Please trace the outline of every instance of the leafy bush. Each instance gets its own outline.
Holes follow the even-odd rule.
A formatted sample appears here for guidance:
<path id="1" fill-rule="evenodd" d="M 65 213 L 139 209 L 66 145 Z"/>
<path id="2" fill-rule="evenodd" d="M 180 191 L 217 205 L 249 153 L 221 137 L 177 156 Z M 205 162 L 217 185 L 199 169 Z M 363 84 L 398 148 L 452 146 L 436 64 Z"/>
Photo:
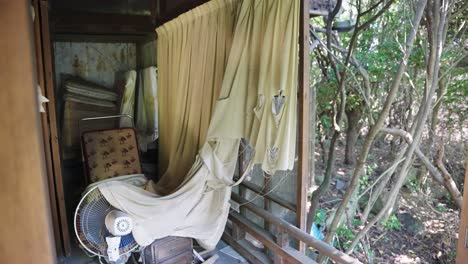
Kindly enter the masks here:
<path id="1" fill-rule="evenodd" d="M 356 218 L 352 220 L 352 226 L 355 227 L 360 226 L 362 223 L 360 219 Z"/>
<path id="2" fill-rule="evenodd" d="M 340 225 L 337 229 L 336 233 L 343 248 L 345 249 L 349 247 L 351 243 L 355 236 L 351 229 L 344 225 Z"/>
<path id="3" fill-rule="evenodd" d="M 402 225 L 401 224 L 400 220 L 394 215 L 391 215 L 386 221 L 382 222 L 382 224 L 385 230 L 391 231 L 394 230 L 401 230 Z"/>
<path id="4" fill-rule="evenodd" d="M 315 214 L 314 218 L 314 222 L 317 224 L 322 225 L 325 223 L 326 217 L 326 213 L 325 209 L 318 209 Z"/>
<path id="5" fill-rule="evenodd" d="M 416 178 L 413 178 L 409 179 L 409 180 L 407 184 L 411 191 L 412 192 L 417 192 L 421 190 L 422 188 L 419 182 Z"/>

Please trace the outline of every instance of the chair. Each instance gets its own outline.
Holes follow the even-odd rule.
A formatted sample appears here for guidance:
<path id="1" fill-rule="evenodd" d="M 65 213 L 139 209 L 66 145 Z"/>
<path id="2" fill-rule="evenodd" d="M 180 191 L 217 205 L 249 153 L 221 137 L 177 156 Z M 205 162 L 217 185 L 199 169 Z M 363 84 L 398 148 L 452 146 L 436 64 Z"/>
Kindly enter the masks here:
<path id="1" fill-rule="evenodd" d="M 142 173 L 141 161 L 138 146 L 135 129 L 131 127 L 95 130 L 90 130 L 83 132 L 81 137 L 82 151 L 87 179 L 91 183 L 119 176 Z M 193 250 L 192 239 L 188 238 L 169 236 L 155 241 L 143 251 L 143 255 L 144 263 L 150 264 L 189 263 L 193 262 Z M 111 117 L 92 118 L 84 121 L 107 119 L 108 118 L 121 118 L 121 116 L 109 116 Z"/>

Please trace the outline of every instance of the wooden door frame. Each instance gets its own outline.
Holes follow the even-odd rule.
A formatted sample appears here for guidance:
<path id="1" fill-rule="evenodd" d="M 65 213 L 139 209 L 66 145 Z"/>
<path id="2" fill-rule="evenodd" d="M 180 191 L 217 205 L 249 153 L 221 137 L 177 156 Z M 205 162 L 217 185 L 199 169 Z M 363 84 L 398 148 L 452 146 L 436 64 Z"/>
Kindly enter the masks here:
<path id="1" fill-rule="evenodd" d="M 46 113 L 42 114 L 42 122 L 44 146 L 46 158 L 46 163 L 52 219 L 53 225 L 57 256 L 69 256 L 71 252 L 71 244 L 65 202 L 60 153 L 58 134 L 56 111 L 55 88 L 53 58 L 53 50 L 50 32 L 49 17 L 49 2 L 46 0 L 33 0 L 35 12 L 35 19 L 34 24 L 38 78 L 42 94 L 50 100 L 45 106 Z"/>
<path id="2" fill-rule="evenodd" d="M 297 207 L 296 218 L 296 226 L 306 232 L 307 200 L 307 196 L 309 177 L 309 131 L 309 76 L 310 72 L 309 43 L 309 21 L 310 17 L 309 10 L 309 0 L 300 0 L 300 11 L 299 44 L 299 75 L 298 98 L 298 122 L 299 120 L 298 152 L 297 189 L 296 203 Z M 301 242 L 300 247 L 301 251 L 305 250 L 304 244 Z"/>
<path id="3" fill-rule="evenodd" d="M 0 91 L 0 118 L 2 125 L 0 132 L 0 155 L 2 162 L 0 169 L 0 206 L 2 210 L 2 218 L 0 228 L 2 237 L 1 248 L 1 263 L 56 263 L 55 259 L 46 174 L 45 167 L 41 123 L 41 118 L 38 112 L 37 81 L 34 48 L 33 26 L 31 16 L 30 1 L 22 0 L 0 0 L 0 33 L 3 37 L 0 43 L 0 77 L 2 84 Z"/>
<path id="4" fill-rule="evenodd" d="M 41 115 L 41 121 L 45 158 L 47 179 L 52 221 L 56 251 L 58 255 L 64 254 L 63 245 L 61 241 L 60 223 L 57 204 L 57 197 L 55 193 L 55 187 L 54 172 L 50 139 L 50 133 L 48 113 L 44 111 Z M 42 50 L 42 35 L 41 30 L 39 0 L 33 0 L 32 4 L 35 12 L 34 27 L 34 32 L 36 63 L 36 69 L 38 85 L 42 95 L 46 95 L 44 75 L 44 66 Z M 48 107 L 44 105 L 44 110 Z"/>

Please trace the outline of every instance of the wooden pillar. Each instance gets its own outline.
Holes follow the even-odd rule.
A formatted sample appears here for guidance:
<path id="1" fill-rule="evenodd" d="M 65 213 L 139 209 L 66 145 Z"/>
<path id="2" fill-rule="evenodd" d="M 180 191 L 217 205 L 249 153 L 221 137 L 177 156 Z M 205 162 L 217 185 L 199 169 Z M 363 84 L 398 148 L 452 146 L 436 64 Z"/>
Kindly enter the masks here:
<path id="1" fill-rule="evenodd" d="M 54 253 L 52 230 L 44 161 L 40 121 L 40 116 L 38 111 L 36 70 L 34 59 L 32 30 L 33 26 L 29 2 L 25 0 L 0 0 L 0 78 L 2 87 L 0 91 L 0 120 L 2 126 L 0 130 L 0 206 L 1 210 L 0 225 L 0 257 L 2 263 L 56 263 L 56 258 Z"/>
<path id="2" fill-rule="evenodd" d="M 46 172 L 48 180 L 49 197 L 51 209 L 51 214 L 54 232 L 54 237 L 57 255 L 65 255 L 63 246 L 61 242 L 62 240 L 60 228 L 59 211 L 57 204 L 57 197 L 55 191 L 54 166 L 52 156 L 50 132 L 48 112 L 50 111 L 45 103 L 44 108 L 46 112 L 41 113 L 41 120 L 43 139 L 46 167 Z M 40 0 L 33 0 L 32 3 L 35 13 L 34 26 L 36 65 L 37 82 L 41 90 L 41 94 L 45 96 L 51 100 L 50 95 L 47 95 L 44 68 L 43 47 L 42 43 L 43 43 L 42 35 L 40 9 Z"/>
<path id="3" fill-rule="evenodd" d="M 309 66 L 309 0 L 301 0 L 300 11 L 300 21 L 299 44 L 300 48 L 299 57 L 299 68 L 298 111 L 299 127 L 298 152 L 299 156 L 298 163 L 297 186 L 297 219 L 296 226 L 305 231 L 306 227 L 307 203 L 307 192 L 309 172 L 308 163 L 309 165 Z M 304 250 L 304 245 L 301 243 L 300 249 Z"/>
<path id="4" fill-rule="evenodd" d="M 264 173 L 263 192 L 267 194 L 270 194 L 272 190 L 272 179 L 273 175 L 268 174 Z M 266 194 L 263 198 L 264 204 L 264 209 L 269 212 L 272 212 L 272 204 L 270 198 L 269 200 Z M 268 232 L 270 232 L 270 225 L 265 219 L 264 224 L 264 229 Z"/>
<path id="5" fill-rule="evenodd" d="M 48 0 L 40 0 L 40 10 L 42 41 L 43 61 L 46 97 L 50 100 L 46 109 L 48 117 L 50 131 L 50 135 L 46 135 L 49 139 L 52 153 L 53 167 L 55 186 L 55 190 L 57 199 L 63 247 L 63 252 L 66 256 L 70 255 L 71 251 L 70 239 L 69 235 L 67 215 L 65 204 L 65 199 L 64 188 L 61 169 L 61 159 L 60 155 L 58 134 L 55 99 L 55 87 L 53 63 L 53 50 L 50 33 L 49 22 Z M 56 243 L 60 243 L 58 240 Z"/>
<path id="6" fill-rule="evenodd" d="M 468 263 L 468 206 L 468 191 L 466 187 L 468 186 L 468 158 L 466 161 L 466 165 L 465 170 L 466 168 L 465 176 L 463 202 L 463 207 L 461 211 L 460 223 L 459 232 L 459 236 L 457 250 L 457 254 L 456 263 L 461 264 Z"/>
<path id="7" fill-rule="evenodd" d="M 247 168 L 245 161 L 246 154 L 245 153 L 246 149 L 243 141 L 242 139 L 239 146 L 238 165 L 238 176 L 240 177 L 243 175 Z M 235 241 L 243 240 L 245 238 L 246 234 L 245 230 L 240 227 L 237 224 L 233 222 L 232 232 L 232 236 Z M 238 186 L 239 190 L 239 194 L 242 198 L 246 198 L 246 188 L 241 184 L 239 185 Z M 246 217 L 246 211 L 244 207 L 240 206 L 239 212 L 242 216 Z"/>

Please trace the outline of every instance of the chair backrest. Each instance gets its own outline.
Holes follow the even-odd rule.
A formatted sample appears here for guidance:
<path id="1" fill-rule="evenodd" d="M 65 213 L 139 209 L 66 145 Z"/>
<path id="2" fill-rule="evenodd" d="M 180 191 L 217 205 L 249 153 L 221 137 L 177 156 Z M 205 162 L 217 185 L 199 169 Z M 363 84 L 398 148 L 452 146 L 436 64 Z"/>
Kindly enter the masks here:
<path id="1" fill-rule="evenodd" d="M 119 128 L 117 129 L 112 129 L 93 131 L 87 131 L 82 134 L 82 145 L 85 164 L 85 168 L 88 178 L 91 183 L 102 180 L 123 175 L 138 174 L 142 173 L 141 164 L 136 135 L 134 128 Z"/>

